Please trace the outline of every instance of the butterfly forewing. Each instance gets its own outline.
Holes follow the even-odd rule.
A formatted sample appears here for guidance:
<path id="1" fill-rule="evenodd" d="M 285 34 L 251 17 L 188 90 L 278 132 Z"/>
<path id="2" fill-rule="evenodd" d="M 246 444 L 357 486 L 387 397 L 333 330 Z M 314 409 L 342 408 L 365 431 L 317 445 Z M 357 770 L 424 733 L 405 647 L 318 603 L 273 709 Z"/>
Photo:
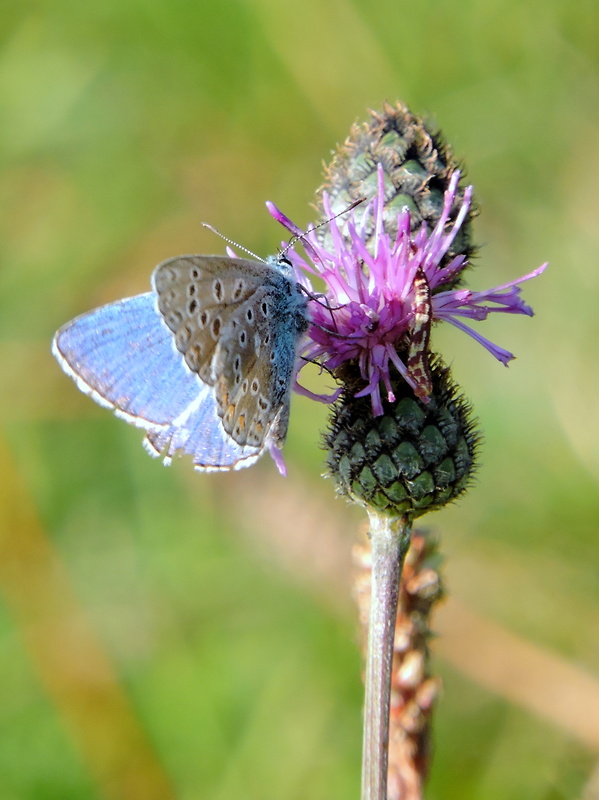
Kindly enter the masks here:
<path id="1" fill-rule="evenodd" d="M 277 268 L 276 262 L 262 263 L 241 259 L 212 256 L 187 256 L 168 260 L 156 269 L 153 280 L 158 299 L 158 306 L 188 366 L 206 383 L 214 386 L 219 415 L 226 433 L 241 446 L 263 447 L 267 438 L 281 445 L 286 433 L 291 385 L 298 339 L 306 327 L 306 301 L 291 276 Z"/>
<path id="2" fill-rule="evenodd" d="M 236 259 L 218 256 L 192 256 L 173 257 L 159 265 L 153 274 L 153 285 L 158 297 L 158 307 L 166 323 L 175 336 L 175 344 L 185 358 L 187 364 L 205 383 L 214 384 L 211 366 L 216 346 L 220 338 L 228 309 L 236 307 L 251 296 L 264 278 L 265 265 L 245 259 Z"/>
<path id="3" fill-rule="evenodd" d="M 157 314 L 154 293 L 147 293 L 115 302 L 78 317 L 61 328 L 54 337 L 53 351 L 62 367 L 76 382 L 80 389 L 101 404 L 113 409 L 140 427 L 162 426 L 183 411 L 198 393 L 198 380 L 175 356 L 170 335 Z"/>
<path id="4" fill-rule="evenodd" d="M 147 293 L 115 302 L 74 319 L 58 331 L 53 340 L 53 351 L 64 371 L 73 378 L 81 390 L 131 423 L 146 430 L 146 447 L 154 455 L 163 457 L 168 464 L 176 453 L 191 454 L 197 470 L 229 469 L 253 463 L 261 453 L 261 448 L 241 447 L 225 433 L 219 420 L 214 392 L 191 372 L 173 346 L 172 334 L 164 324 L 156 308 L 155 293 Z"/>

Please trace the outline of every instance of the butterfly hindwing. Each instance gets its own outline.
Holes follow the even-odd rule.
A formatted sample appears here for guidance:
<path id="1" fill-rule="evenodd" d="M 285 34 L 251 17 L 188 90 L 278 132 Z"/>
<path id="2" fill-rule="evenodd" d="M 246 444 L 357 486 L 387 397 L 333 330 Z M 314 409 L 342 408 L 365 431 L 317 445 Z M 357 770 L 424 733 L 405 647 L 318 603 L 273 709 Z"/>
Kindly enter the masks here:
<path id="1" fill-rule="evenodd" d="M 213 367 L 216 378 L 216 396 L 225 429 L 237 442 L 257 445 L 268 432 L 273 441 L 281 444 L 286 434 L 291 385 L 296 356 L 297 330 L 291 313 L 286 305 L 280 306 L 280 292 L 268 286 L 256 290 L 252 298 L 239 306 L 231 315 L 216 352 Z"/>

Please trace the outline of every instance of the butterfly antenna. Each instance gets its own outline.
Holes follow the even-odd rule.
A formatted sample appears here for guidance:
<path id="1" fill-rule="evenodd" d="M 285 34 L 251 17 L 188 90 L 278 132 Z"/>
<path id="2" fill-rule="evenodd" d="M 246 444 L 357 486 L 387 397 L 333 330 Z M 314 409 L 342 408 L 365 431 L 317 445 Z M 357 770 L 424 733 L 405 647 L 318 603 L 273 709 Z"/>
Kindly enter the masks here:
<path id="1" fill-rule="evenodd" d="M 354 209 L 358 205 L 366 201 L 367 197 L 362 197 L 353 202 L 348 207 L 329 218 L 311 227 L 306 231 L 291 238 L 284 250 L 280 253 L 280 257 L 283 257 L 288 250 L 298 241 L 302 240 L 311 232 L 321 227 L 330 223 L 330 222 Z"/>
<path id="2" fill-rule="evenodd" d="M 309 233 L 329 223 L 333 220 L 347 213 L 360 204 L 366 201 L 367 197 L 360 197 L 342 211 L 310 228 L 304 233 L 295 235 L 280 254 L 279 258 L 284 258 L 287 251 L 298 241 L 304 238 Z M 331 307 L 325 295 L 321 295 L 313 294 L 300 284 L 298 284 L 299 288 L 312 300 L 328 310 L 331 314 L 332 323 L 336 327 L 336 321 L 332 312 L 341 308 L 343 306 Z M 330 331 L 315 323 L 311 323 L 317 327 L 334 336 L 346 337 L 334 331 Z"/>
<path id="3" fill-rule="evenodd" d="M 263 263 L 266 263 L 265 260 L 245 247 L 227 237 L 210 224 L 203 222 L 202 225 L 209 230 L 231 245 L 245 252 L 251 256 L 255 259 Z"/>
<path id="4" fill-rule="evenodd" d="M 336 310 L 340 310 L 343 306 L 332 307 L 329 302 L 327 296 L 321 293 L 313 293 L 301 284 L 297 284 L 300 291 L 301 291 L 311 300 L 327 310 L 331 313 L 332 324 L 336 327 L 336 321 L 332 312 Z M 312 322 L 313 325 L 329 333 L 329 331 L 316 323 Z"/>
<path id="5" fill-rule="evenodd" d="M 314 359 L 309 358 L 305 356 L 300 356 L 300 360 L 304 361 L 305 363 L 309 363 L 314 365 L 318 367 L 321 371 L 323 370 L 329 373 L 330 376 L 337 380 L 337 379 L 334 373 L 330 368 Z"/>

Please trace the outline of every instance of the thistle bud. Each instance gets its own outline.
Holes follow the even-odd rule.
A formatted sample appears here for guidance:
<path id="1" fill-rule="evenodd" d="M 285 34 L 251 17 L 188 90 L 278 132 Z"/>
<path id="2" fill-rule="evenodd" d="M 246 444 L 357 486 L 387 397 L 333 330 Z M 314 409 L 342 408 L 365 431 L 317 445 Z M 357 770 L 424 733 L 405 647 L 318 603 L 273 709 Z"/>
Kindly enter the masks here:
<path id="1" fill-rule="evenodd" d="M 398 215 L 405 209 L 409 210 L 411 230 L 416 232 L 424 222 L 430 231 L 435 228 L 443 212 L 445 196 L 458 165 L 443 137 L 401 103 L 394 106 L 385 103 L 381 112 L 372 111 L 370 120 L 362 124 L 354 124 L 344 144 L 338 147 L 332 161 L 325 169 L 325 180 L 317 195 L 317 207 L 322 219 L 341 212 L 361 197 L 370 202 L 378 192 L 377 168 L 381 165 L 384 172 L 384 210 L 385 230 L 392 238 L 397 234 Z M 471 205 L 452 246 L 444 256 L 444 263 L 448 263 L 457 255 L 463 255 L 468 262 L 474 250 L 471 240 L 471 223 L 475 212 Z M 465 189 L 460 186 L 457 190 L 445 225 L 448 231 L 454 224 L 460 207 L 464 200 Z M 326 227 L 317 230 L 317 237 L 323 246 L 331 248 L 330 232 Z M 370 247 L 375 230 L 373 224 L 368 224 L 363 237 Z M 323 202 L 325 194 L 329 198 L 327 203 Z M 360 208 L 355 214 L 360 218 Z"/>
<path id="2" fill-rule="evenodd" d="M 382 415 L 373 416 L 369 398 L 355 396 L 356 387 L 360 384 L 360 372 L 355 366 L 347 365 L 340 376 L 344 385 L 344 392 L 333 407 L 325 439 L 328 474 L 334 477 L 339 493 L 360 504 L 392 516 L 405 516 L 410 519 L 439 508 L 454 500 L 466 490 L 472 479 L 479 439 L 471 414 L 471 406 L 452 381 L 448 370 L 437 358 L 431 362 L 432 393 L 427 404 L 417 398 L 409 385 L 400 377 L 391 384 L 396 401 L 384 404 Z"/>

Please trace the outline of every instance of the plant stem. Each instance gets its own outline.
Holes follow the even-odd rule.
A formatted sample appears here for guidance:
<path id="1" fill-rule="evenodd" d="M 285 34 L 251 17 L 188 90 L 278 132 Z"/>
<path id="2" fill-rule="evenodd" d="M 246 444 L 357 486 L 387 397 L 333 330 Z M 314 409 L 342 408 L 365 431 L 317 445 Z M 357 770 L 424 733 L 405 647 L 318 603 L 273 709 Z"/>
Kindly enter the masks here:
<path id="1" fill-rule="evenodd" d="M 369 510 L 370 525 L 369 532 L 372 551 L 372 569 L 368 637 L 366 660 L 362 779 L 362 800 L 387 800 L 387 786 L 390 691 L 395 627 L 399 584 L 403 563 L 410 544 L 411 526 L 403 517 L 388 517 Z"/>

